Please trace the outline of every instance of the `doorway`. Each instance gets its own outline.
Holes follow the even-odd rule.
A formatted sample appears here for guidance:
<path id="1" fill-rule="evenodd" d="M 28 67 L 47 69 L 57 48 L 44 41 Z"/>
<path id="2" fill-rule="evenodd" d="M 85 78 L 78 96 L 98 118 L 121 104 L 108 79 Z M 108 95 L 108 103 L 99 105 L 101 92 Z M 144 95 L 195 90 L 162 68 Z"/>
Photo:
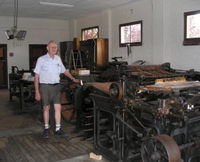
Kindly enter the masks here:
<path id="1" fill-rule="evenodd" d="M 30 70 L 34 69 L 38 58 L 39 57 L 47 53 L 46 44 L 30 44 L 29 47 L 29 70 Z"/>
<path id="2" fill-rule="evenodd" d="M 0 44 L 0 86 L 1 90 L 3 88 L 8 88 L 8 84 L 7 73 L 7 45 L 5 44 Z"/>

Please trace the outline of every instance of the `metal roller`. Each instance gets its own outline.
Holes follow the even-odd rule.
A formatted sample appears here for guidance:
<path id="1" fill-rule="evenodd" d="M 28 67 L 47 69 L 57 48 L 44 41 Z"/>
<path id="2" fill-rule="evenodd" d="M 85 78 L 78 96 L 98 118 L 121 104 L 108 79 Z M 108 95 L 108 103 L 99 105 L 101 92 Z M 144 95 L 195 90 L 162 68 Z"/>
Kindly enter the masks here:
<path id="1" fill-rule="evenodd" d="M 110 86 L 112 83 L 113 82 L 102 82 L 104 83 L 98 82 L 90 82 L 86 83 L 87 86 L 91 86 L 97 89 L 98 89 L 103 92 L 107 94 L 109 94 L 109 90 Z"/>
<path id="2" fill-rule="evenodd" d="M 110 96 L 113 98 L 121 99 L 124 95 L 123 93 L 123 89 L 121 84 L 119 83 L 113 83 L 110 85 L 109 92 Z"/>

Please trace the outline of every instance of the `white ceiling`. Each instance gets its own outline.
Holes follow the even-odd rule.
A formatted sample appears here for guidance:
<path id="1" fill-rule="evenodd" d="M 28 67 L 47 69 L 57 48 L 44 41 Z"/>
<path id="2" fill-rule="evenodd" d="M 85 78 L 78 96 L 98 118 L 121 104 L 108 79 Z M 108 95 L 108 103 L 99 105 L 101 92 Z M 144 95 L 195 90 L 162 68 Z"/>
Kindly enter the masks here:
<path id="1" fill-rule="evenodd" d="M 66 20 L 74 18 L 76 18 L 84 16 L 104 10 L 110 8 L 116 7 L 133 2 L 137 1 L 139 0 L 18 0 L 18 17 L 22 17 L 45 18 Z M 14 14 L 14 0 L 0 0 L 0 16 L 13 16 Z M 49 6 L 41 5 L 40 3 L 41 1 L 45 2 L 60 3 L 64 3 L 72 5 L 74 5 L 74 7 L 67 7 Z"/>

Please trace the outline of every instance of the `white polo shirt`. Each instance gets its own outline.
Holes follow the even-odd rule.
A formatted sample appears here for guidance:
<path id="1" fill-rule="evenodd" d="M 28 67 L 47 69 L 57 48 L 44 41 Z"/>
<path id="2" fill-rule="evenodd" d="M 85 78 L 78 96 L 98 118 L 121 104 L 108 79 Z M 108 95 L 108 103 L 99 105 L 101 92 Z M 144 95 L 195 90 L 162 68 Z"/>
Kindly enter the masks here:
<path id="1" fill-rule="evenodd" d="M 36 66 L 34 70 L 35 73 L 39 75 L 39 83 L 51 84 L 55 84 L 60 82 L 60 73 L 64 73 L 66 70 L 66 69 L 63 64 L 59 56 L 55 55 L 53 58 L 49 56 L 48 52 L 47 54 L 44 55 L 39 57 L 37 61 Z"/>

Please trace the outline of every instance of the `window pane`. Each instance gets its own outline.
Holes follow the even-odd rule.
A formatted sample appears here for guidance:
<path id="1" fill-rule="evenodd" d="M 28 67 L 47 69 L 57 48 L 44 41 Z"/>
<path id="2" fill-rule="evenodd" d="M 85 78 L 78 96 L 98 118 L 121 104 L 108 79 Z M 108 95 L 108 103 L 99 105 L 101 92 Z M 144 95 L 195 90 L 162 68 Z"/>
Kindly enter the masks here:
<path id="1" fill-rule="evenodd" d="M 132 46 L 138 46 L 142 45 L 142 21 L 134 21 L 136 22 L 132 22 L 124 24 L 120 24 L 119 27 L 119 44 L 121 47 L 125 47 L 128 43 L 129 44 Z"/>
<path id="2" fill-rule="evenodd" d="M 183 45 L 200 45 L 200 10 L 196 11 L 185 12 L 184 15 L 184 38 Z"/>
<path id="3" fill-rule="evenodd" d="M 187 16 L 187 33 L 186 38 L 200 38 L 200 14 L 195 14 L 197 15 L 193 15 Z"/>
<path id="4" fill-rule="evenodd" d="M 121 43 L 130 43 L 131 39 L 131 38 L 130 34 L 131 36 L 130 26 L 124 26 L 122 27 L 121 28 Z"/>
<path id="5" fill-rule="evenodd" d="M 136 25 L 131 25 L 131 43 L 137 42 L 141 42 L 141 24 L 134 24 Z"/>
<path id="6" fill-rule="evenodd" d="M 91 27 L 93 28 L 82 29 L 82 40 L 85 40 L 98 38 L 98 27 L 93 27 L 95 28 Z"/>

